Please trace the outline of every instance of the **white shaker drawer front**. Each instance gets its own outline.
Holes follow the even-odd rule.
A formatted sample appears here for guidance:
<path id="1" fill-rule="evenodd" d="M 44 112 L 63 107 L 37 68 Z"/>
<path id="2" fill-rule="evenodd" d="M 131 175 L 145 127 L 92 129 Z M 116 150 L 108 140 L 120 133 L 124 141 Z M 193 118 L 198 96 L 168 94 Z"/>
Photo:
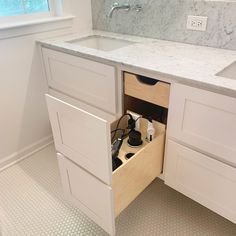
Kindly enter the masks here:
<path id="1" fill-rule="evenodd" d="M 110 121 L 103 119 L 73 105 L 67 103 L 49 95 L 46 95 L 46 97 L 50 120 L 52 128 L 55 145 L 57 151 L 63 154 L 76 163 L 84 168 L 107 184 L 111 186 L 111 173 L 112 169 L 111 164 L 111 150 L 110 127 Z"/>
<path id="2" fill-rule="evenodd" d="M 87 103 L 111 113 L 116 114 L 116 76 L 114 67 L 103 64 L 71 55 L 48 49 L 42 48 L 44 63 L 46 74 L 49 86 L 55 89 Z"/>
<path id="3" fill-rule="evenodd" d="M 60 154 L 57 154 L 63 188 L 66 196 L 70 201 L 82 211 L 90 218 L 101 227 L 111 235 L 115 235 L 115 222 L 112 191 L 111 187 L 107 186 L 91 175 L 68 160 Z"/>
<path id="4" fill-rule="evenodd" d="M 202 204 L 203 205 L 235 223 L 236 223 L 236 169 L 232 167 L 187 148 L 170 140 L 167 142 L 167 149 L 165 165 L 165 183 L 171 187 Z"/>
<path id="5" fill-rule="evenodd" d="M 168 127 L 167 131 L 168 135 L 185 143 L 204 151 L 220 158 L 227 163 L 236 165 L 236 99 L 207 91 L 178 84 L 173 84 L 172 87 L 170 101 L 170 106 L 168 118 Z"/>

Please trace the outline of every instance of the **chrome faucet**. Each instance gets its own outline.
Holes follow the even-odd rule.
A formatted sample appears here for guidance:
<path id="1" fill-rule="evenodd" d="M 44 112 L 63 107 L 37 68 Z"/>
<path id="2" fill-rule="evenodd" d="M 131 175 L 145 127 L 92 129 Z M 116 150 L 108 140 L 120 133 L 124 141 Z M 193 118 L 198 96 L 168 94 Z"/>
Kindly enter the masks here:
<path id="1" fill-rule="evenodd" d="M 114 11 L 117 10 L 123 9 L 124 10 L 129 11 L 131 7 L 130 4 L 124 4 L 120 5 L 119 3 L 115 2 L 112 6 L 112 7 L 108 15 L 109 18 L 112 18 L 113 14 Z"/>

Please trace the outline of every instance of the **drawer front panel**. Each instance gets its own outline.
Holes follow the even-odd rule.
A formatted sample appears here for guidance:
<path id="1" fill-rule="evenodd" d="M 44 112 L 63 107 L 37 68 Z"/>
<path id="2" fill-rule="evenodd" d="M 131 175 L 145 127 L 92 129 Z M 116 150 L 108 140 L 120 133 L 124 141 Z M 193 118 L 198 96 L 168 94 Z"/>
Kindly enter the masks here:
<path id="1" fill-rule="evenodd" d="M 116 112 L 116 89 L 115 68 L 111 66 L 106 65 L 89 60 L 63 53 L 48 49 L 43 48 L 43 56 L 47 79 L 50 87 L 58 90 L 87 103 L 100 108 L 108 112 L 115 114 Z"/>
<path id="2" fill-rule="evenodd" d="M 109 122 L 94 115 L 49 95 L 46 95 L 47 104 L 48 106 L 49 116 L 52 128 L 56 149 L 56 150 L 64 155 L 96 176 L 109 185 L 111 185 L 111 174 L 112 170 L 111 165 L 111 152 L 110 129 L 110 124 Z"/>
<path id="3" fill-rule="evenodd" d="M 125 80 L 125 94 L 145 101 L 164 107 L 168 108 L 169 104 L 170 84 L 169 84 L 159 81 L 154 85 L 149 85 L 139 81 L 139 77 L 136 75 L 125 72 L 124 76 Z"/>
<path id="4" fill-rule="evenodd" d="M 111 187 L 107 186 L 91 175 L 70 161 L 60 154 L 58 154 L 58 160 L 60 171 L 63 188 L 66 196 L 72 203 L 86 214 L 90 218 L 107 232 L 111 235 L 115 235 L 115 222 L 114 217 L 113 198 L 112 191 Z"/>
<path id="5" fill-rule="evenodd" d="M 170 140 L 167 142 L 167 149 L 165 165 L 165 183 L 171 187 L 193 199 L 226 218 L 236 223 L 236 169 L 232 167 L 210 158 L 204 155 L 187 148 Z"/>
<path id="6" fill-rule="evenodd" d="M 168 135 L 206 152 L 223 159 L 228 163 L 236 165 L 236 99 L 206 91 L 182 85 L 175 84 L 172 88 L 168 121 Z"/>

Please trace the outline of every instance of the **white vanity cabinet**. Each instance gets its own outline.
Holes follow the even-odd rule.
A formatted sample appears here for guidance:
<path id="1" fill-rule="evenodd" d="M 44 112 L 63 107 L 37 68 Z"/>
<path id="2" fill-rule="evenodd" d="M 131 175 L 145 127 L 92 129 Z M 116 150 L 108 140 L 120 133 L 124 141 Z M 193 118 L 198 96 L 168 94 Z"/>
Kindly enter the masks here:
<path id="1" fill-rule="evenodd" d="M 200 89 L 178 84 L 173 84 L 172 87 L 170 99 L 167 135 L 167 142 L 165 160 L 165 183 L 228 219 L 236 223 L 236 125 L 236 99 Z"/>
<path id="2" fill-rule="evenodd" d="M 118 169 L 112 172 L 111 143 L 111 131 L 119 118 L 117 110 L 122 111 L 121 107 L 117 107 L 121 100 L 121 81 L 117 82 L 116 68 L 93 61 L 45 48 L 42 48 L 45 69 L 49 87 L 49 92 L 46 96 L 47 105 L 56 149 L 63 187 L 66 197 L 89 217 L 111 235 L 115 235 L 115 219 L 162 171 L 165 141 L 165 132 L 166 126 L 158 122 L 153 122 L 156 130 L 156 135 L 152 142 L 146 142 L 136 150 L 128 146 L 126 139 L 122 146 L 119 157 L 123 163 Z M 157 108 L 169 109 L 168 115 L 166 148 L 164 168 L 164 179 L 166 184 L 230 220 L 236 224 L 236 99 L 200 89 L 175 83 L 171 85 L 164 82 L 133 74 L 124 71 L 124 102 L 128 96 L 128 104 L 145 110 L 148 104 L 155 113 Z M 141 119 L 142 135 L 147 131 L 147 122 Z M 124 154 L 135 152 L 134 156 L 127 160 Z M 147 103 L 139 105 L 140 100 Z M 141 138 L 145 141 L 145 135 Z"/>

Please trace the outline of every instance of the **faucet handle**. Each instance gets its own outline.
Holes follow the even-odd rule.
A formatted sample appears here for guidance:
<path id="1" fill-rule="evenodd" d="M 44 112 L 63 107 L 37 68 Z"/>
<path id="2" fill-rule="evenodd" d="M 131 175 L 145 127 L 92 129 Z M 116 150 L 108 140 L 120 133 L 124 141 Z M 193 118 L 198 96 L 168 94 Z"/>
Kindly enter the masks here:
<path id="1" fill-rule="evenodd" d="M 136 4 L 133 8 L 136 12 L 140 12 L 142 9 L 142 5 L 140 4 Z"/>
<path id="2" fill-rule="evenodd" d="M 112 7 L 118 7 L 119 5 L 119 3 L 118 2 L 114 2 L 112 5 Z"/>
<path id="3" fill-rule="evenodd" d="M 130 4 L 128 3 L 121 4 L 117 2 L 115 2 L 112 4 L 112 8 L 113 6 L 114 8 L 119 7 L 126 10 L 129 10 L 130 6 Z"/>

